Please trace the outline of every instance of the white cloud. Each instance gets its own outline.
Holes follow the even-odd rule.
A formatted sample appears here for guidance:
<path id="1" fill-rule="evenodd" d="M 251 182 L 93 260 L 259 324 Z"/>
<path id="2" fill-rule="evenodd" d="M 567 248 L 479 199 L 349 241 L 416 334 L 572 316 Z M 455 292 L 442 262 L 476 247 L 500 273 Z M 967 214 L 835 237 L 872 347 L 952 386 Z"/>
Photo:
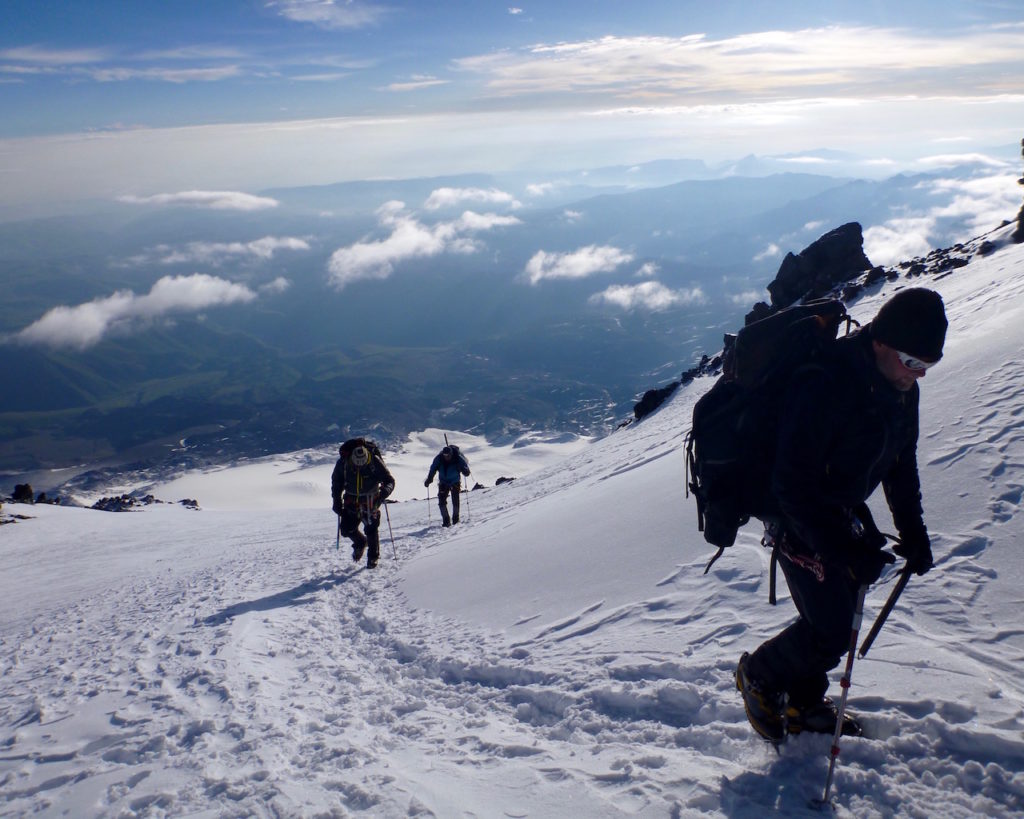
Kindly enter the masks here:
<path id="1" fill-rule="evenodd" d="M 908 93 L 925 96 L 959 90 L 972 93 L 1007 93 L 1003 66 L 1020 66 L 1024 49 L 1024 26 L 966 29 L 955 36 L 877 27 L 837 26 L 810 29 L 764 31 L 716 39 L 700 33 L 679 37 L 651 36 L 608 36 L 584 41 L 538 44 L 519 50 L 506 50 L 456 60 L 456 67 L 484 75 L 492 91 L 507 95 L 567 92 L 610 92 L 651 99 L 683 95 L 704 99 L 715 94 L 736 94 L 739 98 L 774 97 L 817 89 L 829 92 L 872 86 L 889 95 Z M 982 73 L 980 67 L 995 67 L 1001 70 Z"/>
<path id="2" fill-rule="evenodd" d="M 972 233 L 981 233 L 999 225 L 1003 220 L 1015 218 L 1021 203 L 1021 190 L 1012 176 L 1002 175 L 982 177 L 967 180 L 939 180 L 932 185 L 937 193 L 953 194 L 953 198 L 947 205 L 936 207 L 930 212 L 934 217 L 957 219 L 964 221 Z"/>
<path id="3" fill-rule="evenodd" d="M 165 193 L 142 197 L 133 195 L 118 196 L 118 201 L 133 204 L 149 204 L 196 207 L 223 210 L 253 211 L 277 207 L 279 202 L 275 199 L 234 191 L 206 191 L 195 190 L 175 193 Z"/>
<path id="4" fill-rule="evenodd" d="M 450 229 L 456 233 L 485 231 L 498 227 L 505 227 L 522 224 L 517 217 L 490 213 L 481 214 L 466 210 L 456 221 L 447 224 L 442 230 Z"/>
<path id="5" fill-rule="evenodd" d="M 310 249 L 310 245 L 306 240 L 293 237 L 279 237 L 267 236 L 248 242 L 217 243 L 213 242 L 190 242 L 182 249 L 171 249 L 164 246 L 156 249 L 161 252 L 160 262 L 166 264 L 190 263 L 219 264 L 224 258 L 249 256 L 262 260 L 270 260 L 276 252 L 283 250 L 301 251 Z"/>
<path id="6" fill-rule="evenodd" d="M 653 262 L 646 262 L 640 267 L 635 275 L 638 277 L 646 277 L 655 276 L 660 270 L 659 265 Z"/>
<path id="7" fill-rule="evenodd" d="M 376 23 L 387 12 L 386 8 L 357 0 L 299 0 L 272 0 L 267 6 L 279 9 L 279 15 L 295 22 L 308 23 L 318 27 L 330 30 L 359 28 Z"/>
<path id="8" fill-rule="evenodd" d="M 1021 198 L 1020 189 L 1011 173 L 967 179 L 942 179 L 926 182 L 922 186 L 942 199 L 942 203 L 915 213 L 906 213 L 883 224 L 869 227 L 864 232 L 865 253 L 874 264 L 889 265 L 927 254 L 934 246 L 938 222 L 961 226 L 957 241 L 963 241 L 1000 225 L 1004 220 L 1013 219 L 1019 209 Z M 948 226 L 942 233 L 949 234 Z"/>
<path id="9" fill-rule="evenodd" d="M 291 76 L 289 79 L 300 82 L 332 82 L 347 78 L 351 74 L 344 72 L 335 72 L 331 73 L 327 73 L 300 75 Z"/>
<path id="10" fill-rule="evenodd" d="M 531 183 L 526 186 L 526 192 L 531 196 L 540 197 L 545 196 L 553 192 L 556 188 L 556 184 L 551 182 L 545 182 L 543 183 Z"/>
<path id="11" fill-rule="evenodd" d="M 835 164 L 836 160 L 813 156 L 797 156 L 793 157 L 778 157 L 777 161 L 781 163 L 785 163 L 801 165 L 822 165 Z"/>
<path id="12" fill-rule="evenodd" d="M 518 7 L 508 7 L 508 13 L 511 15 L 519 15 L 523 13 L 523 9 Z"/>
<path id="13" fill-rule="evenodd" d="M 935 227 L 935 217 L 921 216 L 893 219 L 880 226 L 873 226 L 864 230 L 864 250 L 869 259 L 876 265 L 890 265 L 919 256 L 924 256 L 931 250 L 932 245 L 930 237 Z"/>
<path id="14" fill-rule="evenodd" d="M 655 280 L 635 285 L 614 285 L 599 293 L 590 296 L 591 303 L 611 305 L 629 311 L 640 309 L 656 312 L 679 306 L 691 304 L 703 304 L 706 300 L 701 288 L 671 290 Z"/>
<path id="15" fill-rule="evenodd" d="M 524 272 L 530 284 L 535 285 L 544 279 L 565 278 L 584 278 L 599 273 L 611 272 L 621 265 L 631 262 L 635 258 L 632 254 L 612 246 L 590 245 L 569 253 L 550 253 L 540 250 L 527 263 Z"/>
<path id="16" fill-rule="evenodd" d="M 751 306 L 757 302 L 768 300 L 768 294 L 764 291 L 751 290 L 735 294 L 728 298 L 733 303 L 740 306 Z"/>
<path id="17" fill-rule="evenodd" d="M 780 247 L 776 243 L 771 243 L 764 249 L 753 257 L 753 261 L 760 261 L 780 255 L 781 251 Z"/>
<path id="18" fill-rule="evenodd" d="M 567 209 L 563 211 L 563 216 L 568 222 L 573 223 L 580 222 L 583 218 L 583 212 Z"/>
<path id="19" fill-rule="evenodd" d="M 430 75 L 414 75 L 410 80 L 403 82 L 398 82 L 392 83 L 386 86 L 386 90 L 397 92 L 403 92 L 441 85 L 448 84 L 449 80 L 443 80 Z"/>
<path id="20" fill-rule="evenodd" d="M 505 205 L 512 208 L 517 208 L 521 205 L 512 194 L 493 188 L 488 189 L 476 188 L 461 188 L 443 187 L 435 190 L 431 193 L 423 206 L 428 210 L 454 207 L 466 202 L 474 202 L 497 205 Z"/>
<path id="21" fill-rule="evenodd" d="M 204 274 L 195 274 L 188 276 L 163 277 L 155 283 L 148 294 L 139 296 L 129 290 L 119 291 L 110 296 L 75 306 L 59 306 L 50 310 L 35 322 L 14 336 L 15 340 L 28 344 L 84 349 L 94 345 L 110 332 L 131 332 L 166 314 L 173 312 L 193 312 L 216 306 L 255 300 L 258 295 L 246 286 Z"/>
<path id="22" fill-rule="evenodd" d="M 1006 168 L 1006 161 L 980 153 L 969 153 L 965 154 L 950 154 L 936 155 L 920 158 L 917 163 L 929 167 L 952 167 L 972 164 L 992 168 Z"/>
<path id="23" fill-rule="evenodd" d="M 136 55 L 136 59 L 143 60 L 182 60 L 186 61 L 199 60 L 237 60 L 246 57 L 246 52 L 238 48 L 221 46 L 186 45 L 178 47 L 145 51 Z"/>
<path id="24" fill-rule="evenodd" d="M 48 66 L 65 66 L 101 62 L 109 58 L 109 54 L 103 50 L 95 49 L 46 49 L 33 46 L 26 46 L 0 50 L 0 60 Z"/>
<path id="25" fill-rule="evenodd" d="M 190 82 L 215 82 L 238 77 L 243 73 L 238 66 L 230 66 L 195 68 L 148 68 L 140 69 L 120 67 L 88 69 L 86 73 L 98 82 L 120 82 L 132 80 L 153 80 L 179 84 Z"/>
<path id="26" fill-rule="evenodd" d="M 279 294 L 284 292 L 291 287 L 291 281 L 284 277 L 277 277 L 272 281 L 259 287 L 259 293 Z"/>
<path id="27" fill-rule="evenodd" d="M 444 252 L 469 253 L 478 251 L 481 247 L 469 234 L 521 223 L 516 217 L 493 214 L 482 214 L 466 211 L 456 220 L 427 226 L 405 211 L 404 202 L 391 201 L 379 208 L 377 214 L 380 224 L 391 231 L 390 235 L 381 240 L 358 242 L 335 251 L 328 262 L 329 282 L 339 290 L 357 280 L 389 278 L 394 269 L 394 265 L 404 260 L 436 256 Z"/>

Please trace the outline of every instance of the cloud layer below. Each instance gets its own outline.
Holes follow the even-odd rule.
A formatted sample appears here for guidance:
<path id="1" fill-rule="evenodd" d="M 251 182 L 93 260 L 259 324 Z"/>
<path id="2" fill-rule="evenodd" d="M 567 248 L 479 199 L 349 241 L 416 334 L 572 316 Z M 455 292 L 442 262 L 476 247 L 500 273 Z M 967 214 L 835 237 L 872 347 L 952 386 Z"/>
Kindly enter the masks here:
<path id="1" fill-rule="evenodd" d="M 301 238 L 268 236 L 248 242 L 190 242 L 182 248 L 177 249 L 164 245 L 155 248 L 158 261 L 163 264 L 199 263 L 216 265 L 227 259 L 240 259 L 249 258 L 264 261 L 270 260 L 276 253 L 283 250 L 296 251 L 305 251 L 310 249 L 309 242 Z"/>
<path id="2" fill-rule="evenodd" d="M 962 239 L 971 238 L 1000 225 L 1002 221 L 1013 216 L 1020 207 L 1020 190 L 1011 171 L 996 175 L 980 176 L 969 180 L 955 179 L 941 179 L 924 183 L 924 189 L 934 194 L 942 203 L 928 209 L 900 214 L 882 224 L 868 227 L 864 232 L 864 245 L 867 256 L 874 264 L 889 265 L 928 254 L 935 245 L 935 237 L 939 224 L 962 224 Z"/>
<path id="3" fill-rule="evenodd" d="M 14 336 L 14 340 L 24 344 L 37 344 L 56 348 L 61 347 L 84 349 L 95 345 L 111 332 L 129 333 L 173 312 L 195 312 L 212 307 L 254 301 L 258 294 L 246 286 L 205 274 L 194 274 L 187 276 L 170 276 L 159 279 L 146 295 L 139 295 L 127 290 L 117 292 L 110 296 L 75 306 L 59 306 L 50 310 L 35 322 Z M 272 290 L 281 290 L 286 286 L 281 278 L 270 285 Z"/>
<path id="4" fill-rule="evenodd" d="M 560 253 L 556 252 L 537 251 L 526 264 L 524 274 L 531 285 L 535 285 L 543 280 L 564 278 L 573 279 L 584 278 L 600 273 L 612 272 L 620 266 L 633 261 L 634 255 L 613 246 L 588 245 L 571 252 Z"/>
<path id="5" fill-rule="evenodd" d="M 379 224 L 390 232 L 385 239 L 358 242 L 335 251 L 328 262 L 329 282 L 339 290 L 356 281 L 370 279 L 385 279 L 391 275 L 397 263 L 411 259 L 431 257 L 444 253 L 474 253 L 482 247 L 472 236 L 495 228 L 521 224 L 517 217 L 490 213 L 483 214 L 467 211 L 455 220 L 426 225 L 406 210 L 404 202 L 390 201 L 377 210 Z"/>
<path id="6" fill-rule="evenodd" d="M 614 285 L 590 297 L 591 303 L 608 305 L 631 311 L 639 309 L 654 312 L 666 310 L 673 307 L 706 303 L 706 298 L 701 288 L 672 290 L 655 281 L 647 281 L 636 285 Z"/>
<path id="7" fill-rule="evenodd" d="M 163 193 L 147 196 L 126 195 L 118 197 L 118 201 L 129 204 L 182 206 L 224 210 L 254 211 L 277 207 L 279 203 L 275 199 L 234 191 L 213 191 L 193 190 L 174 193 Z"/>

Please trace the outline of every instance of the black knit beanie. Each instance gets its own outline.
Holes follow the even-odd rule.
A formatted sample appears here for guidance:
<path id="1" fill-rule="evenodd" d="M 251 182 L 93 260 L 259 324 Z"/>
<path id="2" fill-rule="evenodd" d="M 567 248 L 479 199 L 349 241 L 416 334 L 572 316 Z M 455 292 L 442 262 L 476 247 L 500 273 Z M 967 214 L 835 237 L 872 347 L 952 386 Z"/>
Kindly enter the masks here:
<path id="1" fill-rule="evenodd" d="M 884 304 L 870 325 L 872 338 L 900 351 L 928 361 L 938 361 L 941 357 L 946 331 L 948 325 L 941 296 L 935 291 L 924 288 L 910 288 L 897 293 Z"/>

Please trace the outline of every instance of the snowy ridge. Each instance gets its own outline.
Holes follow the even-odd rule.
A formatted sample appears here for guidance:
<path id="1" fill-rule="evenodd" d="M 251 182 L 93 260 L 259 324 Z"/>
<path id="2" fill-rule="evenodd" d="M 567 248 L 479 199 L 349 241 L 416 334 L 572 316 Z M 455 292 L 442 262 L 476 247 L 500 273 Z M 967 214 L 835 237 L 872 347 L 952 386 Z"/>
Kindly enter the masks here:
<path id="1" fill-rule="evenodd" d="M 703 816 L 822 815 L 807 805 L 825 783 L 829 737 L 795 737 L 778 754 L 751 734 L 732 678 L 736 660 L 794 616 L 781 580 L 779 606 L 767 605 L 767 557 L 751 524 L 707 577 L 702 573 L 711 551 L 696 530 L 692 502 L 684 500 L 681 445 L 693 403 L 711 379 L 698 379 L 653 415 L 515 483 L 468 494 L 460 526 L 444 531 L 423 499 L 389 506 L 394 547 L 385 522 L 381 566 L 374 572 L 352 565 L 345 544 L 337 551 L 331 510 L 192 511 L 168 506 L 119 515 L 59 507 L 20 507 L 34 518 L 0 528 L 0 814 L 55 816 Z M 868 657 L 855 664 L 850 705 L 863 716 L 872 738 L 844 740 L 834 787 L 837 816 L 1024 816 L 1024 629 L 1020 625 L 1024 566 L 1016 551 L 1022 539 L 1024 374 L 1019 359 L 1024 333 L 1024 246 L 1011 246 L 927 284 L 943 292 L 951 321 L 946 357 L 922 382 L 922 479 L 937 568 L 911 583 Z M 904 279 L 871 291 L 851 308 L 856 318 L 868 319 Z M 891 588 L 892 574 L 870 593 L 866 619 L 872 619 Z"/>

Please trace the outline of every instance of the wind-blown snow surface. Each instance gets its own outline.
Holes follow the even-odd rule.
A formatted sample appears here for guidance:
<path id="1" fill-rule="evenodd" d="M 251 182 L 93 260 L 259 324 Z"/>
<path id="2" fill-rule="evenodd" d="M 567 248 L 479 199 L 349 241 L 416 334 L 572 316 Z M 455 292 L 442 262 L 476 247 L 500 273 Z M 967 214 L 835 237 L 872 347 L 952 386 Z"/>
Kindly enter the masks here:
<path id="1" fill-rule="evenodd" d="M 6 508 L 33 518 L 0 528 L 0 814 L 51 816 L 418 816 L 543 817 L 819 815 L 808 802 L 821 795 L 828 764 L 828 736 L 799 736 L 777 752 L 752 735 L 733 684 L 734 662 L 794 616 L 783 585 L 779 607 L 767 605 L 767 556 L 752 525 L 706 577 L 702 572 L 710 551 L 695 529 L 692 502 L 684 500 L 681 444 L 693 402 L 710 381 L 679 391 L 660 412 L 522 480 L 468 495 L 462 525 L 443 531 L 423 500 L 389 506 L 394 546 L 385 532 L 384 560 L 375 572 L 351 565 L 345 545 L 337 552 L 330 510 L 193 511 L 169 506 L 126 515 L 50 506 Z M 930 283 L 944 293 L 952 322 L 945 360 L 924 379 L 920 461 L 937 568 L 912 582 L 868 657 L 855 664 L 850 703 L 864 717 L 872 739 L 844 739 L 833 791 L 838 816 L 1024 816 L 1024 571 L 1021 558 L 1024 486 L 1024 247 L 1016 245 Z M 866 320 L 903 280 L 855 305 L 855 315 Z M 891 589 L 891 576 L 869 595 L 869 622 Z"/>

